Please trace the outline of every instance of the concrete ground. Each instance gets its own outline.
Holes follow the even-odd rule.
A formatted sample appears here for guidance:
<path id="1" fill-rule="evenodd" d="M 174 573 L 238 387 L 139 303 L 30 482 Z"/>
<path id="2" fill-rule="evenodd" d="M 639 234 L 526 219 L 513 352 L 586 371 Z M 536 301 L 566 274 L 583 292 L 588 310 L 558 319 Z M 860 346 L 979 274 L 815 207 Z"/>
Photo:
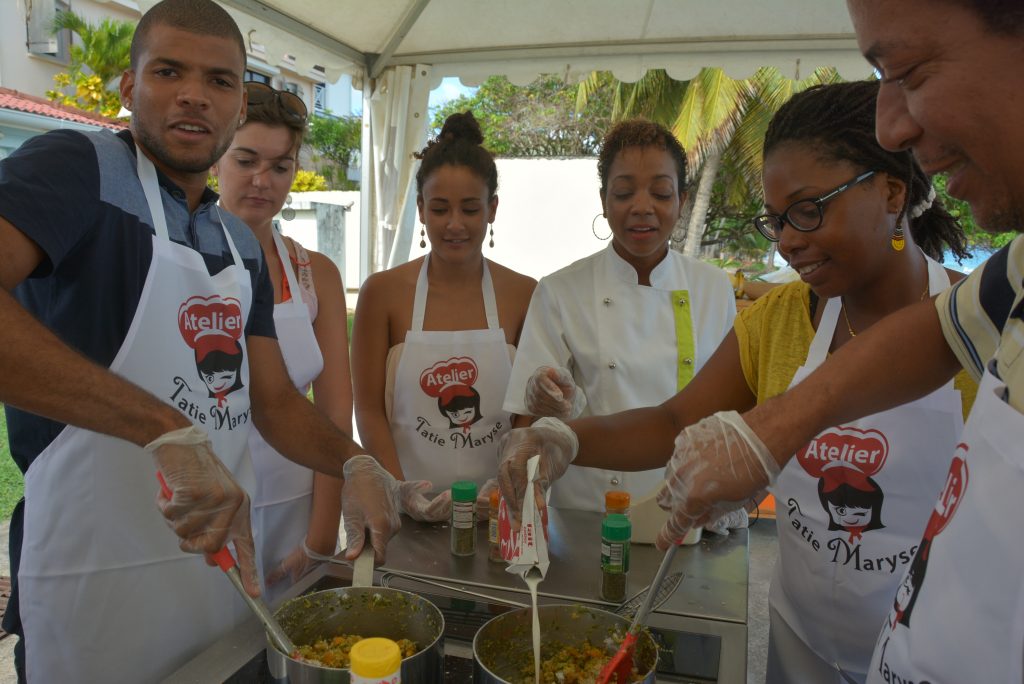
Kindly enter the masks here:
<path id="1" fill-rule="evenodd" d="M 768 588 L 777 552 L 777 534 L 774 520 L 762 519 L 750 528 L 750 580 L 748 596 L 748 646 L 747 661 L 748 665 L 747 684 L 763 684 L 764 680 L 768 638 L 768 611 L 767 604 Z M 12 635 L 0 640 L 0 684 L 17 684 L 13 661 L 13 649 L 17 638 Z M 0 576 L 9 576 L 9 561 L 7 553 L 8 523 L 4 522 L 0 524 Z"/>

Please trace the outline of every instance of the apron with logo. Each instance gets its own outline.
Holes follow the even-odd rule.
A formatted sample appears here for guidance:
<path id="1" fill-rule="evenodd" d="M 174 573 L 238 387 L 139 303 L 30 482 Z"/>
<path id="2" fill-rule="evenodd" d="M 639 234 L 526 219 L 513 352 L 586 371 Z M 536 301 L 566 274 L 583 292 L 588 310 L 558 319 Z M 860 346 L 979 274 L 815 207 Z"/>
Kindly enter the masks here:
<path id="1" fill-rule="evenodd" d="M 429 258 L 427 254 L 420 270 L 415 295 L 411 330 L 407 332 L 403 349 L 396 371 L 391 431 L 402 469 L 407 480 L 429 480 L 437 491 L 443 491 L 459 480 L 473 480 L 479 485 L 497 474 L 499 438 L 510 428 L 510 415 L 501 410 L 511 371 L 511 365 L 505 334 L 499 324 L 495 295 L 487 261 L 483 263 L 482 289 L 488 328 L 479 330 L 424 331 L 423 326 L 428 288 L 427 270 Z"/>
<path id="2" fill-rule="evenodd" d="M 247 609 L 220 571 L 207 565 L 202 555 L 183 553 L 155 504 L 158 487 L 153 459 L 129 442 L 68 425 L 37 458 L 26 473 L 24 539 L 19 576 L 22 618 L 26 639 L 27 677 L 34 682 L 141 682 L 157 680 L 169 674 L 247 616 Z M 200 252 L 169 241 L 156 171 L 148 158 L 138 151 L 138 170 L 155 229 L 152 260 L 133 322 L 109 369 L 174 406 L 209 434 L 215 452 L 244 488 L 252 492 L 253 476 L 246 446 L 251 422 L 244 324 L 251 306 L 251 280 L 229 235 L 224 231 L 234 264 L 211 277 Z"/>
<path id="3" fill-rule="evenodd" d="M 276 569 L 284 558 L 305 540 L 311 513 L 314 472 L 289 460 L 273 449 L 254 429 L 248 439 L 256 481 L 255 491 L 252 501 L 252 518 L 254 531 L 261 540 L 259 563 L 262 577 Z M 292 297 L 289 301 L 275 304 L 274 319 L 278 340 L 291 381 L 303 393 L 323 369 L 323 358 L 313 328 L 309 309 L 301 297 L 301 291 L 285 245 L 276 229 L 272 229 L 275 245 L 282 262 Z M 265 588 L 265 598 L 270 603 L 289 586 L 286 580 Z"/>
<path id="4" fill-rule="evenodd" d="M 939 496 L 919 542 L 919 550 L 889 602 L 890 611 L 878 639 L 870 669 L 868 682 L 1022 682 L 1024 653 L 1024 552 L 1018 527 L 1024 518 L 1024 416 L 1004 400 L 1006 387 L 994 374 L 990 362 Z"/>
<path id="5" fill-rule="evenodd" d="M 951 382 L 919 400 L 821 432 L 788 462 L 772 491 L 777 500 L 777 521 L 780 549 L 768 598 L 773 615 L 786 623 L 777 629 L 773 623 L 768 672 L 768 682 L 842 682 L 833 663 L 863 681 L 877 632 L 891 601 L 894 588 L 915 554 L 935 493 L 940 490 L 946 475 L 944 459 L 935 457 L 952 449 L 962 430 L 962 402 Z M 797 384 L 825 360 L 840 315 L 841 301 L 837 297 L 827 301 L 805 365 L 797 371 L 790 386 Z M 930 292 L 934 294 L 949 286 L 948 277 L 940 264 L 928 260 Z"/>

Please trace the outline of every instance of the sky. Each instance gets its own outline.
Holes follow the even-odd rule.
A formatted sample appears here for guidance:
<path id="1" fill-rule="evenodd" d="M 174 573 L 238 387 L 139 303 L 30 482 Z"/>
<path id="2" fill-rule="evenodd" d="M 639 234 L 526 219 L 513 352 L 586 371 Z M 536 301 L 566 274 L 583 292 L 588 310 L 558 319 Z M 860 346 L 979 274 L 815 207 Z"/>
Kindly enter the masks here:
<path id="1" fill-rule="evenodd" d="M 476 91 L 476 87 L 469 87 L 462 85 L 460 80 L 455 77 L 445 77 L 441 82 L 438 87 L 430 92 L 428 103 L 428 111 L 431 117 L 436 109 L 451 100 L 463 95 L 471 96 Z M 362 92 L 352 89 L 351 94 L 352 115 L 361 115 L 362 109 Z"/>

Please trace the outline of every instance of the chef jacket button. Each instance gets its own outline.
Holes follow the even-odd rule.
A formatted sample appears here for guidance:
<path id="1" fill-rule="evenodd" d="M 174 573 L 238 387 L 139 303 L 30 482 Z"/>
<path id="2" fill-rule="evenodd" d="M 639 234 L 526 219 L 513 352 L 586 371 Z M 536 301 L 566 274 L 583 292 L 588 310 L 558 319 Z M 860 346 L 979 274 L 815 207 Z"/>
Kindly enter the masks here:
<path id="1" fill-rule="evenodd" d="M 684 364 L 688 366 L 693 364 L 693 362 L 692 358 L 685 358 L 683 361 Z"/>
<path id="2" fill-rule="evenodd" d="M 620 484 L 620 481 L 618 477 L 612 477 L 610 481 L 611 485 L 616 486 Z"/>
<path id="3" fill-rule="evenodd" d="M 604 297 L 603 302 L 606 306 L 611 305 L 611 304 L 613 300 L 609 297 Z"/>
<path id="4" fill-rule="evenodd" d="M 614 362 L 609 362 L 608 364 L 608 368 L 611 369 L 615 369 L 617 366 L 618 365 Z"/>
<path id="5" fill-rule="evenodd" d="M 678 305 L 682 307 L 682 306 L 686 306 L 687 302 L 686 298 L 682 297 L 681 296 L 678 300 Z"/>

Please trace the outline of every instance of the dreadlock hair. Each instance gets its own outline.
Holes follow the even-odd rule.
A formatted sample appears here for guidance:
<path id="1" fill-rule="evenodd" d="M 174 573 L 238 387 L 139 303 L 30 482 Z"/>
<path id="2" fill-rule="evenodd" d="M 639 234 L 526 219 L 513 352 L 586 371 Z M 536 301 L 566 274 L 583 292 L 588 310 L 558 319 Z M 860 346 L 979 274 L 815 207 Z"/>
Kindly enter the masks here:
<path id="1" fill-rule="evenodd" d="M 797 143 L 808 147 L 825 162 L 848 162 L 863 169 L 884 172 L 905 182 L 907 186 L 906 199 L 897 218 L 898 223 L 910 209 L 926 201 L 932 189 L 931 182 L 908 150 L 894 152 L 883 149 L 877 141 L 875 133 L 875 113 L 879 84 L 876 80 L 814 86 L 795 95 L 779 109 L 770 122 L 764 142 L 763 153 L 765 158 L 775 148 L 787 143 Z M 936 198 L 920 216 L 908 219 L 914 242 L 930 257 L 941 262 L 945 245 L 959 259 L 970 257 L 962 228 Z"/>
<path id="2" fill-rule="evenodd" d="M 142 16 L 135 29 L 130 48 L 130 64 L 132 69 L 136 68 L 150 30 L 157 25 L 164 25 L 195 34 L 229 38 L 238 44 L 243 69 L 246 62 L 246 47 L 239 28 L 228 12 L 211 0 L 164 0 L 155 5 Z"/>
<path id="3" fill-rule="evenodd" d="M 1018 36 L 1024 33 L 1024 4 L 1019 0 L 945 0 L 946 2 L 957 5 L 976 14 L 990 32 L 1005 36 Z"/>
<path id="4" fill-rule="evenodd" d="M 655 146 L 668 151 L 676 165 L 678 190 L 681 195 L 686 187 L 686 173 L 687 169 L 686 154 L 678 140 L 668 129 L 661 125 L 642 118 L 636 118 L 620 122 L 608 131 L 603 139 L 598 158 L 598 169 L 601 195 L 606 195 L 610 168 L 615 159 L 622 150 L 631 147 Z"/>
<path id="5" fill-rule="evenodd" d="M 445 165 L 465 167 L 470 169 L 488 185 L 488 199 L 493 198 L 497 190 L 497 170 L 493 154 L 482 145 L 484 139 L 478 122 L 470 111 L 448 115 L 438 137 L 428 142 L 422 150 L 413 156 L 422 161 L 416 174 L 417 194 L 421 197 L 426 179 L 439 168 Z"/>

